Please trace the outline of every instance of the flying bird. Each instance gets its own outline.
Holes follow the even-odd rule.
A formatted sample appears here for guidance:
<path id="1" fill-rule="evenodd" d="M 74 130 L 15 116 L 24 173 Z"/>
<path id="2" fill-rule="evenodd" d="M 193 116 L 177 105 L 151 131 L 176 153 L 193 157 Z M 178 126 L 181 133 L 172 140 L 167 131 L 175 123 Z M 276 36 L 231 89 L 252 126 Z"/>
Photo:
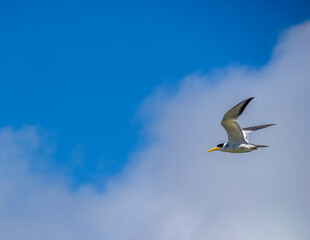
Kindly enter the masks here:
<path id="1" fill-rule="evenodd" d="M 265 128 L 276 124 L 267 124 L 245 128 L 241 128 L 238 122 L 238 118 L 243 112 L 246 107 L 249 103 L 254 97 L 245 100 L 239 103 L 232 108 L 227 112 L 225 114 L 222 119 L 221 124 L 224 128 L 228 135 L 228 142 L 219 144 L 215 147 L 206 152 L 216 151 L 220 151 L 234 153 L 241 153 L 250 152 L 259 148 L 264 147 L 269 147 L 266 145 L 258 145 L 249 143 L 249 134 L 250 132 Z"/>

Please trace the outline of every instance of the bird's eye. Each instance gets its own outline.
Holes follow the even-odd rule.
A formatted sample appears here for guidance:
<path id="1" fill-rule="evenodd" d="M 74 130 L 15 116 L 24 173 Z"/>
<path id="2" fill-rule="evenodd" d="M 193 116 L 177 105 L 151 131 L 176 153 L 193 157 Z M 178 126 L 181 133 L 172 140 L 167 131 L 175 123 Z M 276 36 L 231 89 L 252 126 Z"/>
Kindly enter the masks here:
<path id="1" fill-rule="evenodd" d="M 223 144 L 218 144 L 217 147 L 222 148 L 224 144 L 222 143 Z"/>

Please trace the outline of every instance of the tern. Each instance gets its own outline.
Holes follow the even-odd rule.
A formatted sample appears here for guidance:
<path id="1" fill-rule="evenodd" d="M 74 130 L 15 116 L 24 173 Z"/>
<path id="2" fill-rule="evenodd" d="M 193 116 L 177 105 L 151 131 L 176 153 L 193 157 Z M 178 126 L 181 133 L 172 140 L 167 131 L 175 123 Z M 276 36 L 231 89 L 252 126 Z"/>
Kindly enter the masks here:
<path id="1" fill-rule="evenodd" d="M 241 128 L 238 122 L 238 118 L 243 112 L 246 107 L 249 103 L 254 97 L 251 97 L 239 103 L 232 108 L 227 112 L 225 114 L 222 119 L 221 124 L 227 132 L 228 136 L 228 142 L 219 144 L 215 147 L 207 151 L 208 152 L 214 151 L 218 151 L 234 153 L 241 153 L 250 152 L 259 148 L 268 147 L 267 145 L 258 145 L 249 143 L 249 134 L 250 132 L 265 128 L 276 124 L 267 124 L 250 127 L 245 128 Z"/>

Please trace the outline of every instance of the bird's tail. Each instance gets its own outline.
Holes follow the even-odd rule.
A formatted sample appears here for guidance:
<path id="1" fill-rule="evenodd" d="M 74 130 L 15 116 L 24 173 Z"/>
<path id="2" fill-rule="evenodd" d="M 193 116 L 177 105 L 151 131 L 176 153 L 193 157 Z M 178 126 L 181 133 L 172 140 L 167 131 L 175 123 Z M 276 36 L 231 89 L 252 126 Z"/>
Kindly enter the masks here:
<path id="1" fill-rule="evenodd" d="M 254 150 L 255 150 L 259 148 L 265 147 L 269 147 L 269 145 L 262 145 L 252 144 L 253 147 L 250 147 Z"/>

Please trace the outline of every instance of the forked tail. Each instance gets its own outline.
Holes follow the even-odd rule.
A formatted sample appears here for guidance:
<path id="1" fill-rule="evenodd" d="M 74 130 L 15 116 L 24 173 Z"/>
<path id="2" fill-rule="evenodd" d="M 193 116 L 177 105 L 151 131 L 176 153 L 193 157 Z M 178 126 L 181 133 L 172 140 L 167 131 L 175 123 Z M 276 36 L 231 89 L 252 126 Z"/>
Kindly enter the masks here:
<path id="1" fill-rule="evenodd" d="M 259 148 L 265 147 L 269 147 L 269 145 L 263 145 L 251 144 L 253 145 L 252 149 L 255 150 Z"/>

